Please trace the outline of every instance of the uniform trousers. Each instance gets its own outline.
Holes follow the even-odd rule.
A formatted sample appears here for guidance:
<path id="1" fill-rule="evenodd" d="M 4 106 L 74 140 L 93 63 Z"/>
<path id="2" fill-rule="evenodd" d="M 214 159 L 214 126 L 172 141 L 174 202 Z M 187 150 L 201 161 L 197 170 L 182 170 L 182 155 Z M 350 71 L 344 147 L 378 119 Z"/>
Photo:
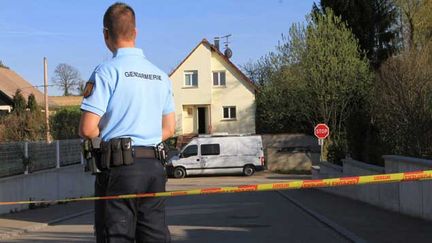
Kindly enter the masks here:
<path id="1" fill-rule="evenodd" d="M 165 199 L 161 198 L 137 198 L 133 199 L 99 200 L 95 201 L 95 230 L 97 241 L 99 243 L 148 242 L 170 242 L 170 234 L 165 219 Z M 156 159 L 134 158 L 133 165 L 115 167 L 97 174 L 95 184 L 95 196 L 108 196 L 126 194 L 164 192 L 166 183 L 166 172 L 160 161 Z"/>

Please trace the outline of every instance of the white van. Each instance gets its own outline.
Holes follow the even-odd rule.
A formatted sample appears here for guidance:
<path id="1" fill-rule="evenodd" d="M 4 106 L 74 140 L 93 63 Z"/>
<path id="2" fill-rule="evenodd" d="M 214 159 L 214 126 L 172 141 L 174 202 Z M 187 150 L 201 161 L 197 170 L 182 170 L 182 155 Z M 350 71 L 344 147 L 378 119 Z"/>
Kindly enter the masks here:
<path id="1" fill-rule="evenodd" d="M 262 141 L 261 137 L 257 135 L 237 135 L 215 136 L 206 135 L 195 138 L 184 147 L 178 155 L 171 158 L 168 163 L 167 170 L 170 175 L 176 178 L 182 178 L 188 175 L 211 174 L 234 173 L 242 173 L 247 176 L 253 175 L 255 171 L 264 169 L 264 157 Z"/>

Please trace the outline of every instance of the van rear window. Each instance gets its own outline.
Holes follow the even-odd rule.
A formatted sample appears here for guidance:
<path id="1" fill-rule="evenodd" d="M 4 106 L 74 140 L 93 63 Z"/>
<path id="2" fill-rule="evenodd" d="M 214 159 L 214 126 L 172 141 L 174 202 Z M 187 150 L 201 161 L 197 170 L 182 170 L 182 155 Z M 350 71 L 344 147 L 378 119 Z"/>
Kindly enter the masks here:
<path id="1" fill-rule="evenodd" d="M 220 153 L 220 145 L 218 144 L 202 144 L 201 147 L 201 154 L 202 156 L 209 155 L 219 155 Z"/>

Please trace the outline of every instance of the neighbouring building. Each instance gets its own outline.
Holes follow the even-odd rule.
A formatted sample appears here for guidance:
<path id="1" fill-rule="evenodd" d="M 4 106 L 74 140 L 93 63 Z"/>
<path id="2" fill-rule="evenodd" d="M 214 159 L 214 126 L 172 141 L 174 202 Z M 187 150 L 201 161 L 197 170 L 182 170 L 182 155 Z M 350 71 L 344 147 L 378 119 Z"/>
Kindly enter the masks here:
<path id="1" fill-rule="evenodd" d="M 6 113 L 11 111 L 13 107 L 13 97 L 17 89 L 20 89 L 23 96 L 27 100 L 28 96 L 33 93 L 35 97 L 38 104 L 41 105 L 45 104 L 44 100 L 44 96 L 42 92 L 41 92 L 31 84 L 25 80 L 15 72 L 7 68 L 0 67 L 0 113 Z"/>
<path id="2" fill-rule="evenodd" d="M 176 120 L 177 126 L 176 135 L 193 134 L 201 134 L 224 133 L 234 134 L 255 133 L 255 95 L 257 88 L 253 82 L 240 71 L 238 67 L 231 62 L 227 56 L 220 52 L 218 42 L 214 45 L 203 39 L 171 73 L 169 76 L 173 83 L 173 91 L 175 103 Z"/>
<path id="3" fill-rule="evenodd" d="M 17 89 L 20 89 L 22 94 L 26 100 L 30 94 L 34 94 L 36 98 L 38 104 L 43 107 L 45 103 L 44 94 L 12 70 L 5 68 L 0 67 L 0 113 L 8 113 L 12 111 L 14 105 L 13 102 L 13 97 Z M 48 96 L 48 102 L 50 109 L 58 109 L 63 107 L 80 106 L 83 98 L 82 96 Z"/>

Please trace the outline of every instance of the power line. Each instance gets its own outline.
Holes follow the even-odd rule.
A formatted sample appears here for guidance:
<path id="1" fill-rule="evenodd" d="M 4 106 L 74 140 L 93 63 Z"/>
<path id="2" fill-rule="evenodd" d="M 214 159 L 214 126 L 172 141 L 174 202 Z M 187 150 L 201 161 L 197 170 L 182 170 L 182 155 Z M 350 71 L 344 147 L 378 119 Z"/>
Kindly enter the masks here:
<path id="1" fill-rule="evenodd" d="M 14 91 L 18 89 L 22 90 L 25 89 L 34 88 L 45 87 L 45 85 L 36 85 L 32 86 L 29 86 L 19 87 L 15 89 L 0 89 L 0 90 L 7 91 Z M 50 84 L 52 85 L 47 85 L 47 87 L 61 86 L 62 85 L 54 84 Z"/>

